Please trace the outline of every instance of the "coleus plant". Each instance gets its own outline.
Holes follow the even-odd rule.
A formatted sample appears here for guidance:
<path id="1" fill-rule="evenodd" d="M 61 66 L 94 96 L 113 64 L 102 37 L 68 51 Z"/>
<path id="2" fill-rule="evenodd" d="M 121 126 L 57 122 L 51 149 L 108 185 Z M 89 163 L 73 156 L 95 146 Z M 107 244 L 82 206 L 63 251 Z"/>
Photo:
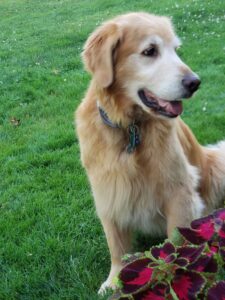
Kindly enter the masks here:
<path id="1" fill-rule="evenodd" d="M 131 299 L 136 300 L 192 300 L 196 299 L 217 300 L 225 300 L 225 209 L 221 209 L 208 216 L 192 221 L 190 228 L 177 228 L 176 233 L 176 237 L 172 241 L 166 240 L 162 245 L 153 247 L 148 251 L 127 257 L 125 266 L 121 271 L 116 279 L 117 289 L 114 294 L 110 299 L 120 300 L 127 300 Z"/>

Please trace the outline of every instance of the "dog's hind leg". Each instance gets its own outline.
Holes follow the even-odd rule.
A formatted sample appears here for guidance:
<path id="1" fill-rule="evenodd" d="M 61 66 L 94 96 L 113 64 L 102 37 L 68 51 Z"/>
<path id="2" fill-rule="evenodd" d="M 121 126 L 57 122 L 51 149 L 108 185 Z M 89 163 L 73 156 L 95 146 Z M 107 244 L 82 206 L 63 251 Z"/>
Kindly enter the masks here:
<path id="1" fill-rule="evenodd" d="M 101 219 L 101 220 L 107 240 L 108 246 L 110 251 L 111 259 L 111 269 L 109 275 L 107 279 L 101 286 L 98 292 L 99 294 L 103 294 L 108 287 L 113 288 L 115 287 L 113 281 L 114 278 L 119 272 L 122 268 L 122 259 L 121 261 L 122 256 L 126 254 L 130 250 L 131 240 L 131 235 L 129 230 L 122 230 L 112 221 L 108 219 Z"/>

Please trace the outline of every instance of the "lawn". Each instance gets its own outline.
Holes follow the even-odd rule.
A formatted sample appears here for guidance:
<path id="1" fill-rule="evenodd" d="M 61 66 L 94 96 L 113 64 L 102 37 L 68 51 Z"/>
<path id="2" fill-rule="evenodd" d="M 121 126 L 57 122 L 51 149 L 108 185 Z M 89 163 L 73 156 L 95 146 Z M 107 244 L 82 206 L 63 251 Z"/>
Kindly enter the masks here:
<path id="1" fill-rule="evenodd" d="M 0 179 L 0 300 L 67 299 L 91 300 L 98 299 L 96 291 L 106 276 L 110 265 L 108 252 L 103 232 L 95 212 L 91 193 L 87 178 L 79 160 L 79 146 L 74 133 L 73 113 L 82 98 L 90 80 L 89 75 L 83 70 L 80 54 L 84 42 L 90 32 L 104 20 L 123 12 L 142 10 L 164 15 L 172 16 L 178 33 L 184 44 L 180 52 L 181 56 L 200 76 L 202 80 L 201 88 L 195 97 L 186 103 L 183 118 L 191 127 L 201 143 L 212 143 L 225 138 L 225 1 L 180 0 L 176 2 L 169 0 L 156 1 L 146 0 L 89 0 L 0 0 Z M 149 239 L 149 246 L 157 241 Z"/>

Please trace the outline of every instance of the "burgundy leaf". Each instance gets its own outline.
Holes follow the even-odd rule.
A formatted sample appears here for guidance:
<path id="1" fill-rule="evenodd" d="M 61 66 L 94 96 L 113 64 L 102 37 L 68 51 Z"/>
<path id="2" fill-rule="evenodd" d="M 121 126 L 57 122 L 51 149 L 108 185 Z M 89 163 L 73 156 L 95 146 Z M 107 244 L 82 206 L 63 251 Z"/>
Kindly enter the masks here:
<path id="1" fill-rule="evenodd" d="M 195 262 L 187 266 L 189 267 L 186 267 L 190 270 L 193 270 L 199 272 L 216 273 L 218 269 L 217 261 L 215 257 L 214 256 L 202 255 L 195 261 Z"/>
<path id="2" fill-rule="evenodd" d="M 204 248 L 204 245 L 203 245 L 196 247 L 188 245 L 187 246 L 179 247 L 177 249 L 177 253 L 179 254 L 179 258 L 182 258 L 180 257 L 187 259 L 189 263 L 191 263 L 195 261 L 201 254 Z"/>
<path id="3" fill-rule="evenodd" d="M 178 265 L 180 267 L 184 267 L 188 265 L 189 261 L 185 258 L 180 257 L 182 258 L 177 258 L 174 262 L 174 264 Z"/>
<path id="4" fill-rule="evenodd" d="M 163 284 L 158 284 L 151 288 L 148 288 L 146 291 L 138 293 L 138 294 L 133 295 L 134 300 L 165 300 L 165 296 L 168 292 L 169 291 L 169 287 L 167 285 Z"/>
<path id="5" fill-rule="evenodd" d="M 153 268 L 148 267 L 148 264 L 152 261 L 148 258 L 143 258 L 129 264 L 122 269 L 119 275 L 119 279 L 120 279 L 123 286 L 122 290 L 123 294 L 132 293 L 143 287 L 146 283 L 148 283 L 151 278 L 153 272 Z"/>
<path id="6" fill-rule="evenodd" d="M 220 249 L 220 253 L 222 253 L 223 259 L 224 257 L 225 241 L 225 223 L 223 223 L 223 224 L 219 230 L 218 234 L 219 236 L 218 248 Z M 223 249 L 222 251 L 221 249 L 222 247 Z"/>
<path id="7" fill-rule="evenodd" d="M 176 254 L 173 254 L 169 255 L 169 256 L 165 258 L 165 262 L 167 263 L 171 263 L 175 261 L 176 259 Z"/>
<path id="8" fill-rule="evenodd" d="M 199 229 L 203 226 L 204 228 L 205 224 L 213 224 L 214 220 L 213 215 L 209 215 L 198 219 L 193 220 L 191 223 L 191 228 L 195 229 Z"/>
<path id="9" fill-rule="evenodd" d="M 219 250 L 219 246 L 218 243 L 210 243 L 208 244 L 209 248 L 209 251 L 207 252 L 206 253 L 207 256 L 211 256 L 215 254 L 216 252 L 217 254 Z"/>
<path id="10" fill-rule="evenodd" d="M 191 222 L 191 228 L 200 232 L 202 237 L 206 240 L 210 240 L 215 232 L 214 224 L 214 220 L 212 216 L 213 215 L 210 215 L 199 219 L 197 219 Z"/>
<path id="11" fill-rule="evenodd" d="M 198 245 L 205 243 L 208 240 L 201 236 L 201 232 L 197 230 L 195 230 L 188 228 L 183 227 L 179 227 L 178 230 L 183 237 L 187 240 L 193 244 Z"/>
<path id="12" fill-rule="evenodd" d="M 221 239 L 225 240 L 225 223 L 223 223 L 219 230 L 218 234 Z"/>
<path id="13" fill-rule="evenodd" d="M 219 242 L 219 247 L 225 247 L 225 239 L 221 239 Z"/>
<path id="14" fill-rule="evenodd" d="M 211 288 L 209 289 L 208 294 L 207 300 L 225 300 L 225 281 L 221 281 L 219 282 Z"/>
<path id="15" fill-rule="evenodd" d="M 223 221 L 225 221 L 225 209 L 220 209 L 216 211 L 213 213 L 214 218 L 219 219 Z"/>
<path id="16" fill-rule="evenodd" d="M 221 247 L 219 251 L 221 256 L 222 257 L 224 262 L 225 262 L 225 247 L 222 248 Z"/>
<path id="17" fill-rule="evenodd" d="M 176 253 L 175 248 L 172 243 L 168 242 L 166 242 L 163 246 L 159 247 L 152 247 L 151 249 L 151 253 L 153 257 L 157 259 L 161 259 L 165 260 L 166 258 L 172 254 Z"/>
<path id="18" fill-rule="evenodd" d="M 203 277 L 201 275 L 194 272 L 182 269 L 178 269 L 174 278 L 171 285 L 177 296 L 180 300 L 193 300 L 197 299 L 197 295 L 200 291 L 204 285 L 205 281 Z"/>

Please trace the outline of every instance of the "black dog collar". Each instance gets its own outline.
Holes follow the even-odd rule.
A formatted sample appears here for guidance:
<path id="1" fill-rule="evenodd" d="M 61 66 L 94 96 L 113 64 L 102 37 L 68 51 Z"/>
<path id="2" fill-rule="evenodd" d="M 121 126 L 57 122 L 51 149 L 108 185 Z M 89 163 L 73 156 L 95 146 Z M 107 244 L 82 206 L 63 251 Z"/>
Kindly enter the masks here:
<path id="1" fill-rule="evenodd" d="M 135 123 L 130 124 L 127 129 L 129 136 L 129 143 L 126 148 L 126 150 L 129 154 L 133 153 L 140 144 L 141 143 L 140 132 L 138 125 L 134 122 Z M 100 116 L 104 124 L 112 128 L 121 129 L 123 128 L 119 125 L 120 124 L 114 123 L 109 119 L 108 115 L 98 104 L 98 108 Z"/>

